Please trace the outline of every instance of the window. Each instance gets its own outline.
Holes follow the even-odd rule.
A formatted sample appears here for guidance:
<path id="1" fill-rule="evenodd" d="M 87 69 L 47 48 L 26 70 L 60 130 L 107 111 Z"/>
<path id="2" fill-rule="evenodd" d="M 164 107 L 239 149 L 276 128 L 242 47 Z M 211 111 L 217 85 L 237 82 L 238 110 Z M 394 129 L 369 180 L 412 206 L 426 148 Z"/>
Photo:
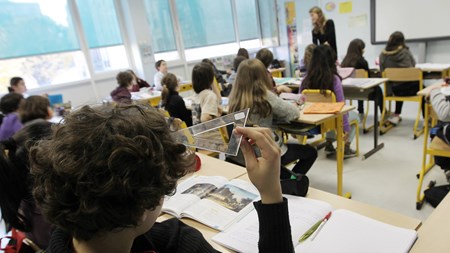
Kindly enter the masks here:
<path id="1" fill-rule="evenodd" d="M 159 53 L 168 52 L 177 50 L 170 8 L 168 0 L 145 0 L 146 11 L 149 25 L 150 26 L 154 52 Z"/>
<path id="2" fill-rule="evenodd" d="M 258 0 L 259 14 L 261 31 L 262 43 L 265 46 L 269 46 L 278 45 L 278 34 L 277 11 L 276 4 L 275 0 Z"/>
<path id="3" fill-rule="evenodd" d="M 86 37 L 94 67 L 96 72 L 125 68 L 129 66 L 126 54 L 125 47 L 121 44 L 123 44 L 116 12 L 114 4 L 114 0 L 98 0 L 94 1 L 88 0 L 77 0 L 77 4 L 83 28 L 84 33 Z"/>
<path id="4" fill-rule="evenodd" d="M 85 60 L 80 50 L 71 15 L 66 0 L 55 1 L 49 0 L 11 0 L 1 2 L 0 15 L 0 84 L 1 82 L 0 92 L 6 92 L 9 85 L 9 79 L 14 76 L 20 76 L 25 79 L 29 88 L 52 84 L 75 81 L 89 77 Z"/>
<path id="5" fill-rule="evenodd" d="M 232 9 L 230 0 L 192 0 L 188 1 L 184 0 L 177 0 L 175 1 L 185 49 L 202 47 L 228 43 L 235 42 L 236 40 L 233 19 Z"/>
<path id="6" fill-rule="evenodd" d="M 237 19 L 239 32 L 239 37 L 240 41 L 250 40 L 259 38 L 258 30 L 257 17 L 257 9 L 256 5 L 255 0 L 235 0 L 236 6 Z"/>

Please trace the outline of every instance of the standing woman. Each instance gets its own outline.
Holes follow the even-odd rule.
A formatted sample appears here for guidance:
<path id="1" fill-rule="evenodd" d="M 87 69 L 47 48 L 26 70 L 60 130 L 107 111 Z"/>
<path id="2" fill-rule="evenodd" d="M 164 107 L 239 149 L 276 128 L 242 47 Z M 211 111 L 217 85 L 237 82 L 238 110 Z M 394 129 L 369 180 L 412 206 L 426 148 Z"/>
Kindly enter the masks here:
<path id="1" fill-rule="evenodd" d="M 336 36 L 334 22 L 330 18 L 328 21 L 320 8 L 316 6 L 316 7 L 311 8 L 309 12 L 313 26 L 312 35 L 313 39 L 313 43 L 317 45 L 323 45 L 321 44 L 327 45 L 334 49 L 335 56 L 334 54 L 335 59 L 337 59 L 337 53 Z"/>

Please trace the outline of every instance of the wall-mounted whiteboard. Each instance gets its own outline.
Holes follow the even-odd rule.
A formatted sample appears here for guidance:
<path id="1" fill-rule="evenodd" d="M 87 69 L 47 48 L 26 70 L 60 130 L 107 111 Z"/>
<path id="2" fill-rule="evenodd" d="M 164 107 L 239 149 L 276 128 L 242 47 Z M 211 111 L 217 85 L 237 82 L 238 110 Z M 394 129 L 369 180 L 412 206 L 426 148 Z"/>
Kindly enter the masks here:
<path id="1" fill-rule="evenodd" d="M 391 33 L 395 31 L 399 31 L 403 32 L 407 41 L 423 41 L 445 39 L 450 39 L 450 0 L 371 0 L 371 39 L 373 44 L 385 43 L 388 39 Z"/>

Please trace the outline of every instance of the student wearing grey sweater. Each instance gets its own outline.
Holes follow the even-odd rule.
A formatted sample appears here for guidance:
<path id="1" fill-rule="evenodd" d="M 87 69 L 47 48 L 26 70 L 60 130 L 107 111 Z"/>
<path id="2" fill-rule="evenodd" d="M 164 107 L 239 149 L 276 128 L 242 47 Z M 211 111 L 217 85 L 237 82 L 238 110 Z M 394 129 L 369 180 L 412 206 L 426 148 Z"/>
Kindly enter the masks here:
<path id="1" fill-rule="evenodd" d="M 434 88 L 430 93 L 430 101 L 433 108 L 437 115 L 439 120 L 443 122 L 450 122 L 450 98 L 445 96 L 440 90 L 441 86 Z M 450 158 L 446 157 L 435 156 L 435 160 L 436 164 L 440 166 L 444 171 L 446 175 L 448 181 L 450 182 Z"/>

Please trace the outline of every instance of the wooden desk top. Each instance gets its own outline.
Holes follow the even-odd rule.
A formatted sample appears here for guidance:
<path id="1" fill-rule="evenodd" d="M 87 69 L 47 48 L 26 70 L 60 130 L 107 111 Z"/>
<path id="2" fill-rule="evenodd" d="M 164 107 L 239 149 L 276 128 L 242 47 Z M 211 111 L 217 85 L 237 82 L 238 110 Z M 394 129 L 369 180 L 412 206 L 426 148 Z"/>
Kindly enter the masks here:
<path id="1" fill-rule="evenodd" d="M 224 161 L 219 159 L 202 154 L 196 153 L 201 159 L 201 169 L 193 174 L 195 175 L 202 176 L 215 176 L 219 175 L 224 177 L 229 180 L 237 178 L 243 175 L 247 174 L 246 168 L 230 163 Z"/>
<path id="2" fill-rule="evenodd" d="M 383 83 L 389 80 L 388 78 L 347 78 L 342 81 L 343 86 L 344 90 L 346 88 L 358 89 L 365 90 L 378 86 Z"/>
<path id="3" fill-rule="evenodd" d="M 450 252 L 450 242 L 449 238 L 450 232 L 450 194 L 448 194 L 431 214 L 428 218 L 423 224 L 418 231 L 418 239 L 413 246 L 410 252 L 413 253 L 431 252 L 435 253 L 446 252 Z"/>
<path id="4" fill-rule="evenodd" d="M 296 120 L 296 122 L 308 124 L 318 125 L 331 118 L 335 118 L 340 114 L 305 114 L 304 115 L 303 110 L 301 110 L 299 119 Z M 341 115 L 343 113 L 349 112 L 357 107 L 353 106 L 345 105 L 341 111 Z M 305 108 L 311 104 L 306 103 Z"/>
<path id="5" fill-rule="evenodd" d="M 420 69 L 424 72 L 439 72 L 444 71 L 450 69 L 450 64 L 444 64 L 426 63 L 422 63 L 420 64 L 416 64 L 416 66 L 415 67 Z"/>
<path id="6" fill-rule="evenodd" d="M 436 82 L 423 89 L 418 92 L 417 93 L 418 96 L 423 96 L 427 97 L 429 96 L 431 91 L 433 88 L 441 86 L 444 82 L 444 80 L 440 80 Z"/>

